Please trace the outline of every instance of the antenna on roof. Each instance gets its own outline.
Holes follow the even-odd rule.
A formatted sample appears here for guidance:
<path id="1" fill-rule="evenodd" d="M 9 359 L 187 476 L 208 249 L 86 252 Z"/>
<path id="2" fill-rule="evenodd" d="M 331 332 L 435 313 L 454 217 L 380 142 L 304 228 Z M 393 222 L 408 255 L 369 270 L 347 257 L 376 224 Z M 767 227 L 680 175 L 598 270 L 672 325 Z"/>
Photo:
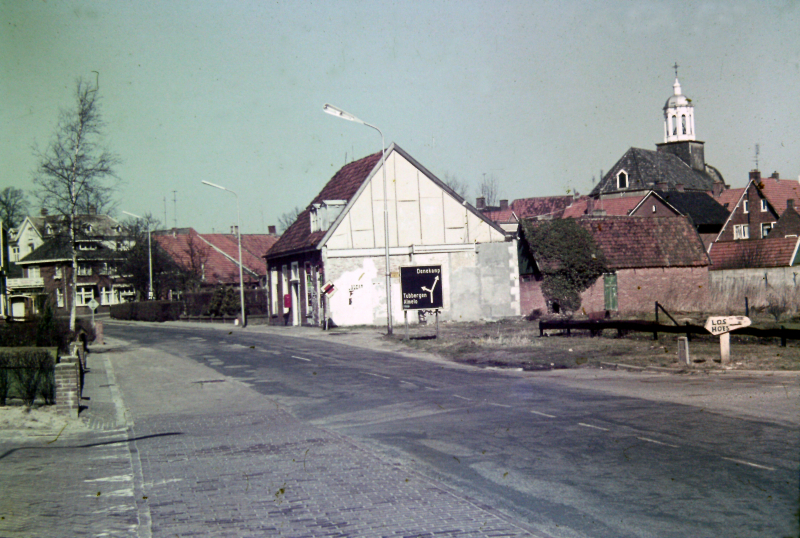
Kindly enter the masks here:
<path id="1" fill-rule="evenodd" d="M 174 215 L 174 227 L 177 228 L 177 204 L 176 195 L 177 191 L 173 190 L 173 195 Z"/>
<path id="2" fill-rule="evenodd" d="M 755 146 L 755 159 L 754 157 L 755 165 L 755 169 L 758 170 L 759 168 L 759 160 L 760 148 L 760 144 L 757 143 Z"/>

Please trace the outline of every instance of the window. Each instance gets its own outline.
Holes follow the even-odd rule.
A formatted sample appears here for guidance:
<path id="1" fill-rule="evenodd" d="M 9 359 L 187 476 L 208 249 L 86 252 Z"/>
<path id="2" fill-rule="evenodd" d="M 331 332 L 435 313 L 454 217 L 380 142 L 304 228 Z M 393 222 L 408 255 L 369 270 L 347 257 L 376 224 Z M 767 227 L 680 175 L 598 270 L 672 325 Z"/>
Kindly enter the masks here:
<path id="1" fill-rule="evenodd" d="M 111 289 L 101 288 L 100 303 L 102 305 L 107 305 L 112 304 L 112 297 L 113 297 Z"/>
<path id="2" fill-rule="evenodd" d="M 743 199 L 743 212 L 745 213 L 749 213 L 749 200 L 745 199 L 744 201 Z"/>
<path id="3" fill-rule="evenodd" d="M 313 305 L 315 297 L 315 290 L 312 266 L 306 263 L 305 267 L 306 281 L 305 285 L 306 305 L 306 316 L 311 317 L 313 313 Z"/>
<path id="4" fill-rule="evenodd" d="M 56 290 L 56 297 L 57 307 L 62 308 L 65 306 L 64 298 L 64 294 L 62 290 L 58 287 Z"/>
<path id="5" fill-rule="evenodd" d="M 739 225 L 734 225 L 734 240 L 747 239 L 749 238 L 749 225 L 745 224 Z"/>
<path id="6" fill-rule="evenodd" d="M 11 261 L 15 262 L 19 260 L 20 256 L 20 250 L 19 246 L 13 246 L 12 248 L 11 257 Z"/>
<path id="7" fill-rule="evenodd" d="M 93 287 L 83 286 L 85 287 L 79 287 L 77 291 L 77 306 L 86 306 L 94 297 L 94 291 Z"/>
<path id="8" fill-rule="evenodd" d="M 93 226 L 90 224 L 86 224 L 84 227 L 85 232 L 89 233 L 93 231 Z"/>
<path id="9" fill-rule="evenodd" d="M 278 271 L 276 268 L 272 268 L 270 272 L 270 287 L 271 291 L 270 295 L 271 301 L 271 307 L 270 311 L 272 315 L 277 315 L 278 311 Z"/>
<path id="10" fill-rule="evenodd" d="M 292 262 L 291 265 L 291 281 L 299 281 L 299 271 L 298 262 Z"/>
<path id="11" fill-rule="evenodd" d="M 629 185 L 628 182 L 628 175 L 624 170 L 617 173 L 617 189 L 627 189 Z"/>
<path id="12" fill-rule="evenodd" d="M 79 250 L 88 251 L 93 250 L 97 250 L 97 245 L 94 243 L 87 243 L 83 242 L 78 244 L 78 246 Z"/>
<path id="13" fill-rule="evenodd" d="M 52 226 L 48 224 L 46 227 L 45 232 L 48 235 L 52 235 L 53 233 L 53 228 Z"/>
<path id="14" fill-rule="evenodd" d="M 768 204 L 766 199 L 761 199 L 760 202 L 760 208 L 761 212 L 767 212 L 768 210 Z"/>
<path id="15" fill-rule="evenodd" d="M 686 135 L 687 134 L 686 115 L 682 115 L 681 118 L 682 130 L 682 134 Z"/>
<path id="16" fill-rule="evenodd" d="M 27 269 L 27 278 L 34 278 L 36 279 L 41 278 L 40 267 L 38 266 L 29 266 Z"/>
<path id="17" fill-rule="evenodd" d="M 761 226 L 761 237 L 763 238 L 767 237 L 772 228 L 775 226 L 775 223 L 762 223 Z"/>
<path id="18" fill-rule="evenodd" d="M 92 272 L 92 269 L 90 264 L 86 263 L 78 263 L 78 268 L 77 275 L 80 276 L 91 276 Z"/>
<path id="19" fill-rule="evenodd" d="M 656 210 L 656 206 L 654 203 L 652 206 L 652 213 L 656 213 L 657 209 Z"/>
<path id="20" fill-rule="evenodd" d="M 35 250 L 35 246 L 33 242 L 30 242 L 28 245 L 28 253 L 30 253 L 34 251 Z"/>
<path id="21" fill-rule="evenodd" d="M 61 279 L 62 277 L 62 267 L 57 265 L 54 268 L 54 279 Z"/>
<path id="22" fill-rule="evenodd" d="M 674 115 L 670 118 L 672 118 L 672 124 L 673 128 L 672 131 L 672 135 L 677 135 L 677 117 L 678 116 Z"/>

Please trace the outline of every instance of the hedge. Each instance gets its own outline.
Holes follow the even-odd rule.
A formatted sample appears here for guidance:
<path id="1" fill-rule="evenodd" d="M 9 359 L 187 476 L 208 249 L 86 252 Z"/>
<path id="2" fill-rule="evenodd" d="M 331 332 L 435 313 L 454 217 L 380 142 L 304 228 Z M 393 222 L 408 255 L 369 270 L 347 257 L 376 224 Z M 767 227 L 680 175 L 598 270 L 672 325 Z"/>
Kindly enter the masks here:
<path id="1" fill-rule="evenodd" d="M 45 404 L 53 404 L 55 399 L 55 376 L 54 369 L 55 363 L 54 350 L 36 348 L 32 349 L 0 350 L 0 405 L 6 405 L 8 397 L 16 397 L 21 399 L 25 405 L 30 407 L 38 396 L 42 398 Z"/>
<path id="2" fill-rule="evenodd" d="M 110 306 L 110 316 L 115 319 L 128 320 L 162 322 L 179 320 L 183 309 L 182 304 L 178 302 L 164 301 L 143 301 L 141 302 L 131 302 L 118 304 Z"/>

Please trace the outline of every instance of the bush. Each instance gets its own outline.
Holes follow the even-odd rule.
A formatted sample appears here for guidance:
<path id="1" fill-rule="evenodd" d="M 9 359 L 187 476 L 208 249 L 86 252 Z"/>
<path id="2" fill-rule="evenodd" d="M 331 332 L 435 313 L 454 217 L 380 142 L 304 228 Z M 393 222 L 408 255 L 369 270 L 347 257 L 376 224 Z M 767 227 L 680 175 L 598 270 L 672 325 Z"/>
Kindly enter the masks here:
<path id="1" fill-rule="evenodd" d="M 215 317 L 224 316 L 233 316 L 241 312 L 240 300 L 238 290 L 228 286 L 219 286 L 214 290 L 209 303 L 207 314 Z"/>
<path id="2" fill-rule="evenodd" d="M 36 319 L 27 321 L 8 321 L 4 324 L 0 324 L 0 347 L 56 347 L 62 353 L 67 353 L 69 349 L 69 343 L 76 340 L 81 334 L 86 335 L 82 338 L 91 343 L 95 338 L 95 332 L 90 322 L 79 318 L 76 322 L 76 333 L 70 333 L 68 320 L 55 318 L 51 309 L 45 308 L 41 316 Z"/>
<path id="3" fill-rule="evenodd" d="M 5 405 L 7 398 L 13 393 L 29 407 L 33 404 L 37 396 L 41 396 L 46 403 L 52 403 L 54 399 L 55 384 L 54 375 L 55 360 L 50 352 L 44 349 L 0 351 L 0 405 Z"/>
<path id="4" fill-rule="evenodd" d="M 119 304 L 111 306 L 110 311 L 111 317 L 115 319 L 157 322 L 172 321 L 180 319 L 182 308 L 181 303 L 169 301 L 143 301 L 141 302 L 132 302 Z"/>

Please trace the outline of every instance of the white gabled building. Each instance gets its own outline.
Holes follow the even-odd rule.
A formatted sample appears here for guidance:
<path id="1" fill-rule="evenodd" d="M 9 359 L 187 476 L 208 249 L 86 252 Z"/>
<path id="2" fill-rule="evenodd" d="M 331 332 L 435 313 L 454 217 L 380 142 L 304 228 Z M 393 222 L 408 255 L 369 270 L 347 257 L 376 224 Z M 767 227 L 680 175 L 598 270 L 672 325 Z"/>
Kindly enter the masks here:
<path id="1" fill-rule="evenodd" d="M 336 325 L 379 325 L 387 323 L 383 177 L 380 152 L 348 164 L 338 171 L 265 256 L 269 269 L 272 323 L 320 325 L 327 315 Z M 386 169 L 392 308 L 392 316 L 398 325 L 404 318 L 399 274 L 402 267 L 441 265 L 443 300 L 441 316 L 444 320 L 495 319 L 520 315 L 517 251 L 516 239 L 482 214 L 399 147 L 393 143 L 386 151 Z M 332 295 L 320 294 L 325 283 L 332 283 L 335 291 Z"/>

